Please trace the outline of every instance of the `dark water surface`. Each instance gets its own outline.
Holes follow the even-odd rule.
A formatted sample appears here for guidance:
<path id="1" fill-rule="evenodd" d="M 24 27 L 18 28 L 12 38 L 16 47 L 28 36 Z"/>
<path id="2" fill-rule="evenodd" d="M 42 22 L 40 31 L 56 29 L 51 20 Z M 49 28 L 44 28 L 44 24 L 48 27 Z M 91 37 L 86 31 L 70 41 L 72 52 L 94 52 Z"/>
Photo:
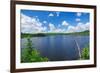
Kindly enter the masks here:
<path id="1" fill-rule="evenodd" d="M 82 48 L 86 47 L 89 43 L 89 36 L 78 36 L 64 35 L 53 35 L 55 36 L 51 36 L 37 37 L 33 37 L 31 38 L 34 49 L 35 48 L 40 51 L 41 56 L 46 57 L 51 61 L 58 61 L 71 60 L 75 60 L 79 58 L 77 47 L 75 41 L 75 39 L 78 43 L 82 51 Z M 22 38 L 21 41 L 21 48 L 25 48 L 26 47 L 27 39 L 28 38 Z"/>

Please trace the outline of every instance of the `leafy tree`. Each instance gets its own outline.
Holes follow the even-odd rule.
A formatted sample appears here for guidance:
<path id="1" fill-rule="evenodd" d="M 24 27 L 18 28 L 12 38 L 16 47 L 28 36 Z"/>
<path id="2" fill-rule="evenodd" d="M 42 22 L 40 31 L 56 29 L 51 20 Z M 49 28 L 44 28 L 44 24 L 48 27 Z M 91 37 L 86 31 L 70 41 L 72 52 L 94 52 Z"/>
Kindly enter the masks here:
<path id="1" fill-rule="evenodd" d="M 21 55 L 21 62 L 39 62 L 48 61 L 48 58 L 46 57 L 41 57 L 39 51 L 38 51 L 34 48 L 32 46 L 32 40 L 31 42 L 30 38 L 29 36 L 27 40 L 28 42 L 26 46 L 28 47 L 24 48 L 23 49 Z"/>

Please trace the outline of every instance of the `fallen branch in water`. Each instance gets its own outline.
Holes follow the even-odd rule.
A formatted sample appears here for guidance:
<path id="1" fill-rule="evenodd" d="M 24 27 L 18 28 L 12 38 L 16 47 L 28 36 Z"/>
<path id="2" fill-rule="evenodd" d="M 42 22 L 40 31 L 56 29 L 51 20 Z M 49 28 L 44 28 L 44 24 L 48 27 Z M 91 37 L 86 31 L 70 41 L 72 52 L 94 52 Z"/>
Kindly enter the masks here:
<path id="1" fill-rule="evenodd" d="M 81 59 L 81 54 L 80 47 L 77 41 L 75 39 L 75 43 L 76 43 L 79 56 L 79 59 Z"/>

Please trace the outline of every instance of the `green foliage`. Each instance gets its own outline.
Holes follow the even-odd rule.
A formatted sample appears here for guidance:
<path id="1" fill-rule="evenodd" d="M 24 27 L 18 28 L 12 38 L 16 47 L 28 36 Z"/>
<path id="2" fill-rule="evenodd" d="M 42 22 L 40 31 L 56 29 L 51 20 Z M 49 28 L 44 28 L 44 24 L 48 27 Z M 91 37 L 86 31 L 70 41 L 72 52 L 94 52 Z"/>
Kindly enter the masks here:
<path id="1" fill-rule="evenodd" d="M 30 37 L 28 37 L 27 42 L 28 40 L 27 47 L 28 48 L 23 48 L 21 55 L 21 62 L 41 62 L 48 61 L 48 58 L 44 57 L 41 57 L 39 51 L 38 51 L 34 48 L 32 46 L 32 40 L 31 42 Z"/>
<path id="2" fill-rule="evenodd" d="M 89 51 L 89 47 L 85 47 L 87 48 L 83 48 L 81 56 L 81 59 L 89 59 L 90 54 Z"/>

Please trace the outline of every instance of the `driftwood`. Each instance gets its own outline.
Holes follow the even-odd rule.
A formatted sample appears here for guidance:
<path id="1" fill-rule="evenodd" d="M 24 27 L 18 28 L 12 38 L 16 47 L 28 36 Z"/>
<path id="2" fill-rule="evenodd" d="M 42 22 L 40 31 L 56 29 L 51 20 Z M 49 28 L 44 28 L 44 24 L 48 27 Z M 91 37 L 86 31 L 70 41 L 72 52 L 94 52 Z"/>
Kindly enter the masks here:
<path id="1" fill-rule="evenodd" d="M 75 43 L 76 43 L 79 56 L 79 59 L 81 59 L 81 52 L 80 47 L 77 41 L 75 39 Z"/>

